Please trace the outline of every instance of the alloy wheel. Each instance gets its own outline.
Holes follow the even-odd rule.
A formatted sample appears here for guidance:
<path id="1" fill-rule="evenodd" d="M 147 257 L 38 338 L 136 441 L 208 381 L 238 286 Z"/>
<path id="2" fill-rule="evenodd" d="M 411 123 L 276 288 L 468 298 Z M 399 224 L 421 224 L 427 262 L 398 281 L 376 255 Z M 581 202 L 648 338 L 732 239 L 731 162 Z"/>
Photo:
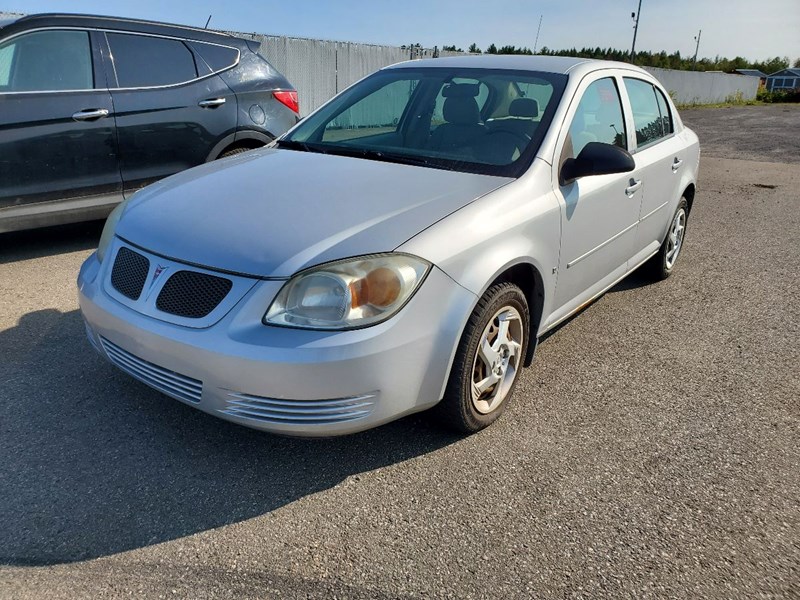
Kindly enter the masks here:
<path id="1" fill-rule="evenodd" d="M 473 406 L 480 414 L 488 414 L 497 409 L 507 396 L 512 387 L 520 365 L 524 331 L 523 322 L 517 309 L 509 305 L 497 311 L 483 331 L 473 363 L 471 389 Z"/>

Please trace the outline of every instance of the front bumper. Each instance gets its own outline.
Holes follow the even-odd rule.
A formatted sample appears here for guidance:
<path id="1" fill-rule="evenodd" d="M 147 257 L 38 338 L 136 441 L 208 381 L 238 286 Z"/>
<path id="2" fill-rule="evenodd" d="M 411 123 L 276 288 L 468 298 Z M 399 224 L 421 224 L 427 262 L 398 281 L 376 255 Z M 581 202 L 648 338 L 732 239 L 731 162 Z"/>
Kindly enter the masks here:
<path id="1" fill-rule="evenodd" d="M 435 267 L 410 302 L 390 320 L 365 329 L 335 332 L 301 330 L 262 325 L 261 318 L 284 282 L 260 279 L 224 317 L 205 328 L 193 328 L 137 312 L 111 296 L 104 285 L 110 269 L 108 257 L 102 265 L 93 254 L 83 265 L 78 278 L 79 302 L 91 344 L 116 366 L 159 391 L 210 414 L 256 429 L 295 436 L 331 436 L 361 431 L 432 406 L 441 399 L 462 328 L 477 298 Z"/>

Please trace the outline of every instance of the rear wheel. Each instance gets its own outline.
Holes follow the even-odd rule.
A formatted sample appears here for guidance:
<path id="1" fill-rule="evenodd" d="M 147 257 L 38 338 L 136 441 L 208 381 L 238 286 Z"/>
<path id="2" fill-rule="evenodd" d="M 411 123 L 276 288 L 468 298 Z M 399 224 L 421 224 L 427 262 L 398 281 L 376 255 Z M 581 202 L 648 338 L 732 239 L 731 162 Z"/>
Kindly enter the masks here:
<path id="1" fill-rule="evenodd" d="M 460 341 L 444 397 L 436 408 L 440 420 L 448 427 L 467 433 L 479 431 L 494 422 L 504 411 L 510 400 L 523 364 L 528 342 L 529 316 L 526 298 L 518 287 L 510 283 L 502 283 L 491 287 L 482 297 L 470 318 Z"/>
<path id="2" fill-rule="evenodd" d="M 663 280 L 669 277 L 672 273 L 683 247 L 688 217 L 688 204 L 686 198 L 681 198 L 668 230 L 667 236 L 657 254 L 649 261 L 648 268 L 651 275 L 655 280 Z"/>

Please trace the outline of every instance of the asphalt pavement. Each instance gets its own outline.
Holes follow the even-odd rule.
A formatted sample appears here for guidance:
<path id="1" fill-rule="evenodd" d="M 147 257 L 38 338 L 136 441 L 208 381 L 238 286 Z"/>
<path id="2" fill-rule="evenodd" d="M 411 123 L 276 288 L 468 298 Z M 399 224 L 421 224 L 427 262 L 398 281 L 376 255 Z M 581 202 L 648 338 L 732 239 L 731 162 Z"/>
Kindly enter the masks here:
<path id="1" fill-rule="evenodd" d="M 100 227 L 92 224 L 0 236 L 0 598 L 188 597 L 193 598 L 524 598 L 753 598 L 800 597 L 799 301 L 800 221 L 800 110 L 777 107 L 685 111 L 684 120 L 702 135 L 701 175 L 685 247 L 674 277 L 653 285 L 636 273 L 542 341 L 533 367 L 524 372 L 508 412 L 490 428 L 469 438 L 443 433 L 422 414 L 359 435 L 325 440 L 288 439 L 256 432 L 208 416 L 147 388 L 103 361 L 86 342 L 76 300 L 77 269 L 96 244 Z M 769 144 L 755 143 L 761 119 L 770 133 Z"/>

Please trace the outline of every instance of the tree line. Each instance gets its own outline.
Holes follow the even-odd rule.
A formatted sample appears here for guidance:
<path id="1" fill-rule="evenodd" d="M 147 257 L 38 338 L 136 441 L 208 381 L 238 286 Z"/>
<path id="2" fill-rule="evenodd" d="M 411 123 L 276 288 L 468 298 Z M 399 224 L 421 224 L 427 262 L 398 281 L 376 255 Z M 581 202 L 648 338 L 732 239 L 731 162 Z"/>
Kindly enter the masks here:
<path id="1" fill-rule="evenodd" d="M 791 64 L 789 58 L 776 56 L 763 61 L 750 61 L 740 56 L 730 59 L 726 57 L 700 58 L 695 62 L 692 56 L 684 56 L 678 51 L 672 53 L 643 51 L 638 51 L 635 55 L 634 65 L 681 70 L 716 71 L 733 72 L 737 69 L 757 69 L 768 74 L 787 68 Z M 630 52 L 611 48 L 574 48 L 559 50 L 551 49 L 544 46 L 536 54 L 555 56 L 566 56 L 630 62 Z M 531 48 L 509 45 L 498 47 L 493 43 L 483 52 L 474 42 L 466 51 L 471 53 L 533 55 Z M 453 45 L 444 45 L 442 51 L 464 52 Z M 794 62 L 794 67 L 800 67 L 800 58 Z"/>

